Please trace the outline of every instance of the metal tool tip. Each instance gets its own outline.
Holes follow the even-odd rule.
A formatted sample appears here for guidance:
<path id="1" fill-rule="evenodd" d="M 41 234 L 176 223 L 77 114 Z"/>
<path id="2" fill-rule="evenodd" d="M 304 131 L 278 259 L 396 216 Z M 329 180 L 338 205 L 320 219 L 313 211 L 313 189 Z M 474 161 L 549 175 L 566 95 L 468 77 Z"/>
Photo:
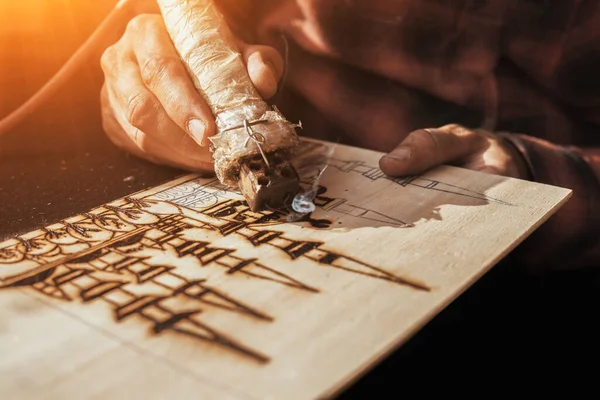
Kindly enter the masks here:
<path id="1" fill-rule="evenodd" d="M 292 203 L 291 202 L 300 189 L 300 181 L 299 176 L 286 154 L 276 152 L 271 154 L 267 154 L 268 164 L 260 154 L 246 160 L 241 163 L 239 185 L 240 189 L 252 211 L 260 211 L 266 208 L 278 209 Z"/>

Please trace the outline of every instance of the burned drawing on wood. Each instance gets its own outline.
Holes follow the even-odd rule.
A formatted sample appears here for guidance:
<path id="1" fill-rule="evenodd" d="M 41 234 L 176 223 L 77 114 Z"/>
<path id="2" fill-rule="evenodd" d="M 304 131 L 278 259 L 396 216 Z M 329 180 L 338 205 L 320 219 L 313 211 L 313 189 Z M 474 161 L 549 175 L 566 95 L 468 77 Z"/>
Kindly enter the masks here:
<path id="1" fill-rule="evenodd" d="M 410 186 L 444 193 L 456 196 L 475 199 L 507 206 L 515 206 L 515 205 L 500 199 L 493 198 L 485 194 L 452 184 L 430 179 L 419 175 L 400 177 L 391 177 L 384 174 L 380 168 L 369 165 L 361 160 L 350 160 L 334 157 L 333 152 L 334 147 L 319 142 L 305 141 L 301 146 L 297 161 L 299 172 L 303 170 L 303 174 L 304 179 L 310 179 L 310 172 L 314 172 L 315 169 L 332 168 L 345 173 L 356 173 L 371 181 L 385 180 L 393 182 L 402 187 Z"/>
<path id="2" fill-rule="evenodd" d="M 334 268 L 427 291 L 426 286 L 395 275 L 377 267 L 327 249 L 326 243 L 316 241 L 295 240 L 275 229 L 263 229 L 283 223 L 280 212 L 253 213 L 242 199 L 226 199 L 217 182 L 213 181 L 215 191 L 211 192 L 210 185 L 204 186 L 204 197 L 197 192 L 192 194 L 196 202 L 216 203 L 196 214 L 175 203 L 158 199 L 171 196 L 179 190 L 158 194 L 155 199 L 126 198 L 45 229 L 35 238 L 18 240 L 13 244 L 0 249 L 0 263 L 4 264 L 0 282 L 2 288 L 27 287 L 59 301 L 103 302 L 112 308 L 116 321 L 123 321 L 135 316 L 148 320 L 154 333 L 171 331 L 224 347 L 260 362 L 268 362 L 268 357 L 204 323 L 201 314 L 207 306 L 268 323 L 272 317 L 218 290 L 202 279 L 190 279 L 178 273 L 178 263 L 156 263 L 153 254 L 173 253 L 176 259 L 191 259 L 197 268 L 221 268 L 226 275 L 238 274 L 309 293 L 319 293 L 318 288 L 268 266 L 268 262 L 237 255 L 235 249 L 215 246 L 208 242 L 189 238 L 191 231 L 206 230 L 225 236 L 236 235 L 256 247 L 265 246 L 276 249 L 287 257 L 290 262 L 302 258 L 320 266 Z M 327 221 L 309 220 L 313 226 L 326 227 Z M 177 309 L 178 299 L 186 299 L 184 309 Z M 322 204 L 327 206 L 328 198 L 321 198 Z M 191 301 L 196 305 L 190 310 Z"/>
<path id="3" fill-rule="evenodd" d="M 211 277 L 219 273 L 218 283 L 229 277 L 263 283 L 311 296 L 320 295 L 319 282 L 306 282 L 282 271 L 281 260 L 293 266 L 299 260 L 314 266 L 332 269 L 418 290 L 429 291 L 428 285 L 394 274 L 380 267 L 332 249 L 323 241 L 296 238 L 290 233 L 278 228 L 287 223 L 288 212 L 279 210 L 253 212 L 239 194 L 228 190 L 216 180 L 202 179 L 194 176 L 182 183 L 151 194 L 141 194 L 124 198 L 32 233 L 0 244 L 0 289 L 29 288 L 57 302 L 103 303 L 112 310 L 115 321 L 145 320 L 154 334 L 173 333 L 187 336 L 261 363 L 269 362 L 268 356 L 243 344 L 241 340 L 210 325 L 203 317 L 207 311 L 231 314 L 231 318 L 244 318 L 267 324 L 275 318 L 211 283 Z M 350 200 L 330 194 L 318 181 L 325 167 L 358 172 L 370 179 L 382 179 L 382 175 L 362 164 L 334 159 L 329 155 L 322 160 L 327 166 L 308 165 L 299 169 L 304 185 L 314 189 L 314 203 L 316 208 L 399 228 L 410 226 L 395 217 L 352 204 Z M 308 213 L 300 222 L 313 229 L 328 229 L 333 221 L 312 218 Z M 220 238 L 236 238 L 240 246 L 220 246 L 215 242 Z M 264 257 L 245 254 L 242 244 L 268 254 Z M 428 189 L 437 188 L 444 183 L 427 184 Z M 399 185 L 415 183 L 414 179 L 408 183 L 398 181 Z"/>

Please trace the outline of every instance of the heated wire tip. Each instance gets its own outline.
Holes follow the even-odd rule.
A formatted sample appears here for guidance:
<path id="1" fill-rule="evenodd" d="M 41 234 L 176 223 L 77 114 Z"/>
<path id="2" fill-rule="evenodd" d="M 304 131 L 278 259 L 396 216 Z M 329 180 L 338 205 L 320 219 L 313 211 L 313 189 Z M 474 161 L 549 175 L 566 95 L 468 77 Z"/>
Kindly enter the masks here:
<path id="1" fill-rule="evenodd" d="M 281 152 L 276 152 L 264 155 L 258 154 L 241 162 L 239 187 L 249 206 L 252 211 L 257 212 L 266 209 L 278 209 L 289 205 L 300 189 L 300 179 L 298 173 L 291 163 L 288 154 Z"/>

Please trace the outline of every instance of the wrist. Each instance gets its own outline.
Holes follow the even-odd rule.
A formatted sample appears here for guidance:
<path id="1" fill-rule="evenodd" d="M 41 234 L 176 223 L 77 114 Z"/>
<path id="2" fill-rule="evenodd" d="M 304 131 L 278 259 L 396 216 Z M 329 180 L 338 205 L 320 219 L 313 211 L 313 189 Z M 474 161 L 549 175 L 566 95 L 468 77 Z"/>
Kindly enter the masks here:
<path id="1" fill-rule="evenodd" d="M 496 135 L 510 155 L 515 165 L 519 179 L 531 181 L 536 181 L 533 167 L 528 155 L 526 148 L 517 135 L 506 132 L 498 132 Z"/>

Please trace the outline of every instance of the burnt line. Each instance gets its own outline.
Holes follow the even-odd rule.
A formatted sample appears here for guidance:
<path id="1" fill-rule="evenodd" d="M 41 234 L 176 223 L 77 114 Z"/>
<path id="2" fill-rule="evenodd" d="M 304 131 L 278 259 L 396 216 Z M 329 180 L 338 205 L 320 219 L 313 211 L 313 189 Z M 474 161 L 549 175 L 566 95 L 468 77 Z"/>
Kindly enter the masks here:
<path id="1" fill-rule="evenodd" d="M 256 263 L 255 262 L 255 266 L 260 269 L 264 269 L 276 275 L 280 276 L 286 280 L 279 280 L 260 275 L 244 270 L 239 270 L 240 273 L 260 279 L 278 283 L 290 287 L 303 290 L 314 293 L 319 293 L 320 291 L 313 287 L 307 285 L 289 276 L 274 269 L 268 267 L 262 264 Z M 229 275 L 239 271 L 228 271 Z"/>
<path id="2" fill-rule="evenodd" d="M 204 285 L 203 280 L 191 281 L 183 280 L 187 282 L 187 283 L 173 290 L 172 297 L 182 294 L 189 298 L 223 309 L 253 316 L 260 319 L 273 322 L 274 318 L 248 306 L 236 300 L 228 295 L 217 289 Z M 234 306 L 229 306 L 205 299 L 204 297 L 210 294 L 214 295 L 218 298 L 223 300 L 224 302 L 232 304 Z M 188 290 L 196 286 L 201 288 L 202 292 L 196 295 L 185 292 Z"/>
<path id="3" fill-rule="evenodd" d="M 337 159 L 333 159 L 341 165 L 331 165 L 342 172 L 355 172 L 372 181 L 376 181 L 382 178 L 404 187 L 408 185 L 419 187 L 426 190 L 433 190 L 459 196 L 484 200 L 508 206 L 516 206 L 516 205 L 508 202 L 490 197 L 484 194 L 466 188 L 451 184 L 422 177 L 421 175 L 412 176 L 404 178 L 394 177 L 390 177 L 386 175 L 381 176 L 377 174 L 373 175 L 373 170 L 378 170 L 377 167 L 370 166 L 361 161 L 350 161 Z M 437 184 L 445 185 L 460 190 L 472 193 L 474 195 L 469 195 L 448 190 L 436 188 Z M 430 182 L 427 187 L 421 186 L 414 183 L 414 181 L 418 179 L 422 179 Z M 360 167 L 371 169 L 367 171 L 356 171 L 357 167 Z"/>
<path id="4" fill-rule="evenodd" d="M 52 302 L 47 301 L 48 298 L 23 291 L 21 293 L 29 298 L 55 310 L 68 317 L 88 327 L 109 339 L 125 347 L 142 356 L 168 366 L 173 370 L 183 373 L 201 384 L 205 384 L 228 395 L 236 392 L 236 396 L 250 400 L 258 400 L 258 399 L 244 392 L 239 392 L 237 388 L 226 383 L 214 380 L 209 376 L 200 374 L 177 363 L 164 356 L 153 353 L 138 345 L 135 342 L 124 339 L 107 329 L 92 323 L 83 318 L 76 313 L 66 310 Z"/>
<path id="5" fill-rule="evenodd" d="M 430 292 L 431 288 L 422 283 L 406 278 L 400 277 L 380 268 L 370 265 L 358 260 L 345 256 L 333 253 L 329 253 L 328 255 L 331 262 L 322 262 L 323 258 L 318 258 L 306 255 L 304 257 L 312 260 L 321 265 L 343 270 L 353 273 L 395 283 L 406 285 L 415 289 Z M 341 258 L 357 264 L 367 269 L 372 270 L 376 272 L 371 273 L 350 268 L 335 264 L 333 263 Z"/>
<path id="6" fill-rule="evenodd" d="M 32 276 L 61 265 L 67 264 L 71 261 L 94 252 L 102 249 L 122 240 L 154 228 L 154 225 L 134 229 L 133 231 L 118 235 L 106 241 L 81 251 L 50 262 L 17 275 L 8 277 L 0 282 L 0 289 L 15 284 L 24 279 L 26 279 Z"/>
<path id="7" fill-rule="evenodd" d="M 466 197 L 479 198 L 474 195 L 480 196 L 479 199 L 486 200 L 508 206 L 516 206 L 516 204 L 511 203 L 498 199 L 489 196 L 466 188 L 451 184 L 439 181 L 430 180 L 430 182 L 434 183 L 437 185 L 441 184 L 450 187 L 468 192 L 473 193 L 473 195 L 468 195 L 450 191 L 442 189 L 435 187 L 428 187 L 423 189 L 425 189 L 438 191 Z M 424 188 L 411 182 L 410 185 L 419 187 Z M 422 178 L 421 179 L 428 180 L 430 179 Z"/>
<path id="8" fill-rule="evenodd" d="M 198 334 L 190 330 L 179 328 L 174 325 L 170 326 L 165 326 L 161 325 L 155 326 L 154 331 L 159 333 L 165 330 L 169 330 L 181 334 L 189 336 L 196 339 L 219 345 L 249 357 L 254 360 L 262 364 L 270 362 L 271 358 L 265 355 L 247 347 L 209 327 L 208 325 L 204 324 L 190 318 L 184 319 L 199 329 L 207 331 L 214 336 L 211 339 Z M 177 315 L 174 319 L 180 318 L 178 322 L 188 316 L 182 315 L 184 316 Z"/>

